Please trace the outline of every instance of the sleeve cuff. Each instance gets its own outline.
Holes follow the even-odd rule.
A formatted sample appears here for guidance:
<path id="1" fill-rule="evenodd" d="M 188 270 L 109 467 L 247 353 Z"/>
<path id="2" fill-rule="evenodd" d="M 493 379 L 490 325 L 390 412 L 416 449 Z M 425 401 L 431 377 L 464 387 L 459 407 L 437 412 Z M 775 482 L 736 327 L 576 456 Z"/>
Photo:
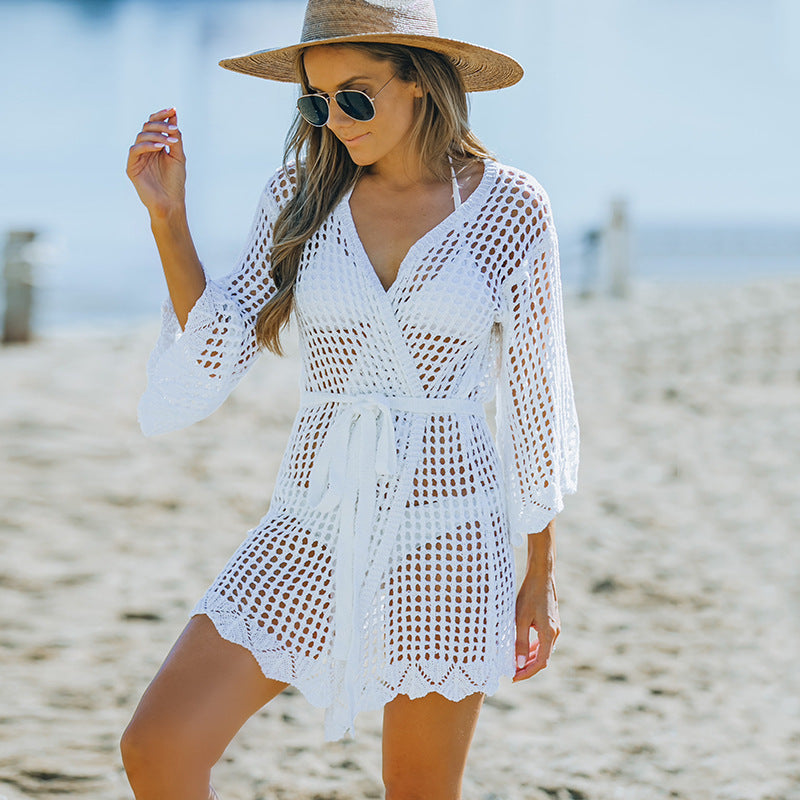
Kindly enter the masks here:
<path id="1" fill-rule="evenodd" d="M 512 546 L 519 547 L 527 545 L 527 535 L 539 533 L 564 509 L 563 500 L 553 509 L 534 508 L 519 510 L 509 509 L 509 522 L 510 538 Z"/>

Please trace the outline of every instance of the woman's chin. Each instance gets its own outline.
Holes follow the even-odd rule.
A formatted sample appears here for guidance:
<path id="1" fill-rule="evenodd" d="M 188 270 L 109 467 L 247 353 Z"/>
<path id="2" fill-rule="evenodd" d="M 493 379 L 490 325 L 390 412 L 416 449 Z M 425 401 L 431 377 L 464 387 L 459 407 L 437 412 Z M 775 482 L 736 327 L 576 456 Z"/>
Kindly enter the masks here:
<path id="1" fill-rule="evenodd" d="M 373 164 L 377 159 L 374 153 L 374 148 L 368 146 L 373 142 L 370 132 L 350 139 L 340 138 L 341 143 L 344 145 L 354 163 L 360 166 L 367 166 Z"/>
<path id="2" fill-rule="evenodd" d="M 376 159 L 368 154 L 358 152 L 358 150 L 348 148 L 349 155 L 354 164 L 358 166 L 365 167 L 373 165 L 375 163 Z"/>

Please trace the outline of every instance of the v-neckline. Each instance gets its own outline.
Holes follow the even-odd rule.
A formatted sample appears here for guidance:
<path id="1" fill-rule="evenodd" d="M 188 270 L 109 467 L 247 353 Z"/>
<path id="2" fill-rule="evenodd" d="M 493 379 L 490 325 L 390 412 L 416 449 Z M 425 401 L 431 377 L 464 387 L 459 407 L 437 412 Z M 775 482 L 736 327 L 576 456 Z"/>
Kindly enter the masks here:
<path id="1" fill-rule="evenodd" d="M 353 250 L 360 267 L 368 273 L 368 279 L 376 288 L 379 294 L 386 298 L 392 297 L 402 277 L 407 264 L 424 246 L 430 249 L 432 241 L 446 228 L 450 228 L 457 222 L 459 217 L 471 212 L 473 206 L 483 198 L 494 179 L 495 173 L 495 162 L 490 159 L 483 159 L 483 174 L 478 185 L 468 197 L 444 219 L 413 243 L 403 258 L 398 268 L 395 278 L 388 288 L 384 287 L 367 253 L 356 227 L 350 204 L 350 198 L 355 187 L 349 188 L 339 203 L 346 229 L 345 235 Z"/>

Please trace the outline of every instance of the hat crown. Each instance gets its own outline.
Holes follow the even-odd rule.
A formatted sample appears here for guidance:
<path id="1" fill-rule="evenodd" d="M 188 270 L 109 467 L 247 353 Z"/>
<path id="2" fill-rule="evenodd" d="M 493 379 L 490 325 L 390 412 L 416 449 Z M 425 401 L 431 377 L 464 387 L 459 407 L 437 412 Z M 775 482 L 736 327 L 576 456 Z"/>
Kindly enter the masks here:
<path id="1" fill-rule="evenodd" d="M 374 33 L 389 33 L 409 35 L 438 36 L 438 23 L 433 0 L 309 0 L 302 30 L 301 43 L 307 43 L 340 37 Z"/>

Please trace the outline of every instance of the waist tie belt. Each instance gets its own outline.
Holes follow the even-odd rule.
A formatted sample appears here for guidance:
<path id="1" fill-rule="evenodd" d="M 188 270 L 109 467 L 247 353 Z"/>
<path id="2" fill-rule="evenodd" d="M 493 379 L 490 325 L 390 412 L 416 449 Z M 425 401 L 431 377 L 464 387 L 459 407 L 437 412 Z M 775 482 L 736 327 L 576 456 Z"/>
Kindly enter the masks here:
<path id="1" fill-rule="evenodd" d="M 397 474 L 397 458 L 393 411 L 408 412 L 427 416 L 457 414 L 484 415 L 483 403 L 475 400 L 449 398 L 395 397 L 373 394 L 353 395 L 303 391 L 300 398 L 302 406 L 336 402 L 340 406 L 317 453 L 309 478 L 309 498 L 314 510 L 329 511 L 339 507 L 339 527 L 334 578 L 335 596 L 335 637 L 332 657 L 349 660 L 346 681 L 349 694 L 354 688 L 352 681 L 357 665 L 358 638 L 353 636 L 355 589 L 359 576 L 363 573 L 376 503 L 376 477 Z"/>

